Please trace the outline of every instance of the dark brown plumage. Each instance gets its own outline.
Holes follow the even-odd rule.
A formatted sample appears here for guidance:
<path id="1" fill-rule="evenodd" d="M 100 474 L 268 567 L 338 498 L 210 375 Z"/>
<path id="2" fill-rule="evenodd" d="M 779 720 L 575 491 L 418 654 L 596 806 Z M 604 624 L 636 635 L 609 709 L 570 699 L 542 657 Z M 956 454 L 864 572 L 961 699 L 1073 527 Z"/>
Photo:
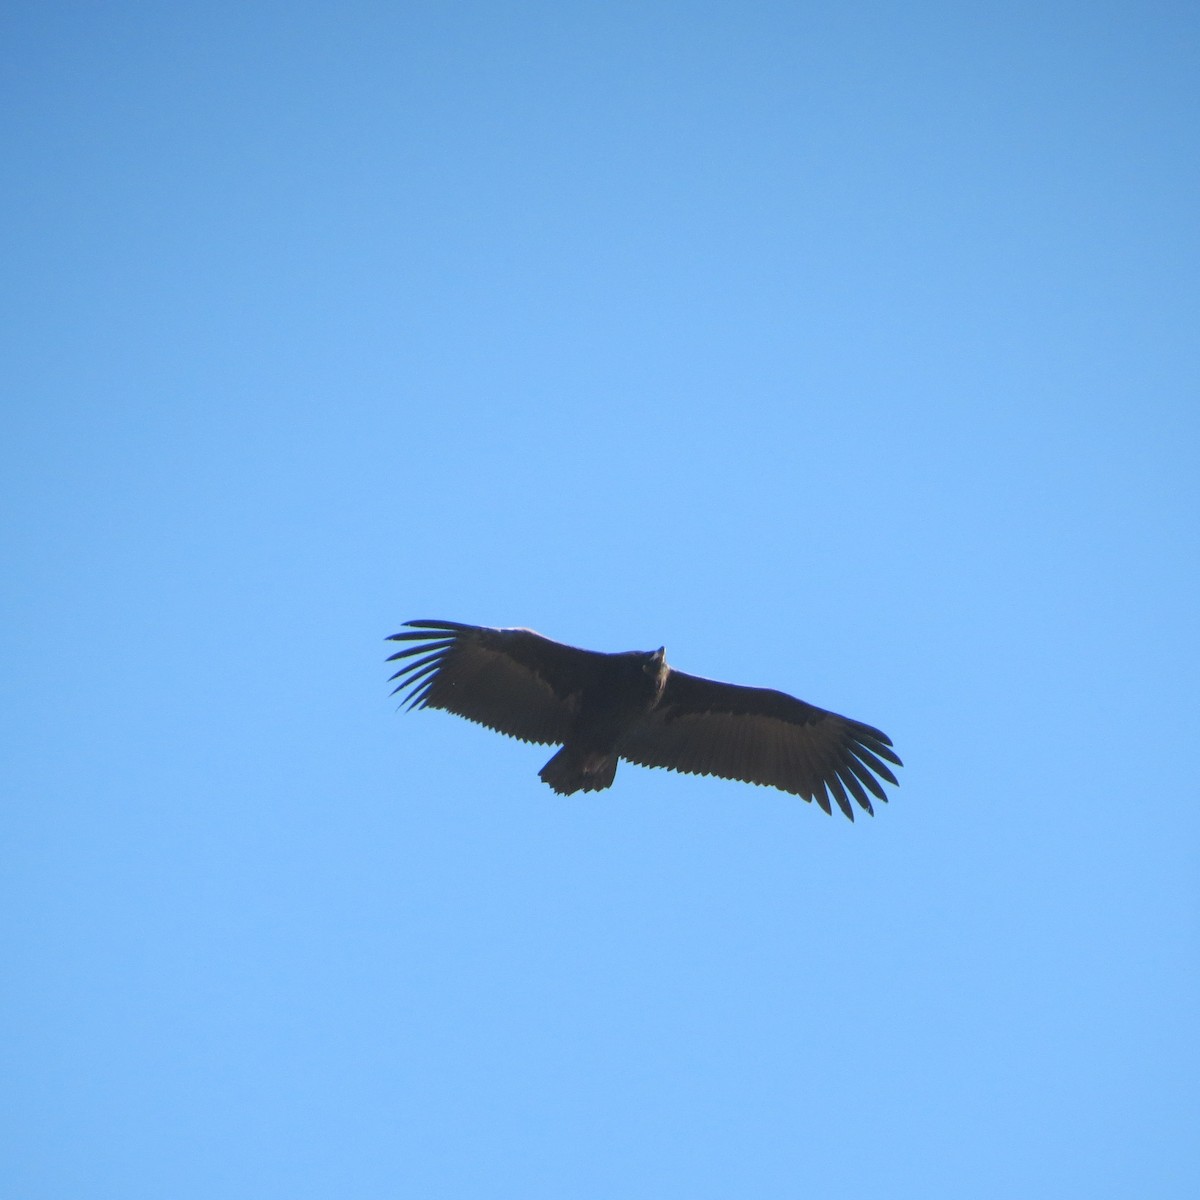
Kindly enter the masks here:
<path id="1" fill-rule="evenodd" d="M 563 745 L 539 774 L 559 794 L 602 790 L 613 783 L 619 757 L 641 765 L 772 786 L 816 802 L 829 814 L 831 797 L 852 821 L 851 798 L 872 814 L 871 797 L 887 801 L 881 781 L 898 784 L 889 764 L 902 765 L 886 735 L 870 726 L 816 707 L 779 691 L 721 683 L 677 671 L 666 665 L 664 650 L 607 654 L 563 645 L 525 629 L 496 629 L 443 621 L 413 620 L 388 640 L 411 644 L 387 660 L 408 660 L 393 676 L 409 707 L 438 707 L 527 742 Z"/>

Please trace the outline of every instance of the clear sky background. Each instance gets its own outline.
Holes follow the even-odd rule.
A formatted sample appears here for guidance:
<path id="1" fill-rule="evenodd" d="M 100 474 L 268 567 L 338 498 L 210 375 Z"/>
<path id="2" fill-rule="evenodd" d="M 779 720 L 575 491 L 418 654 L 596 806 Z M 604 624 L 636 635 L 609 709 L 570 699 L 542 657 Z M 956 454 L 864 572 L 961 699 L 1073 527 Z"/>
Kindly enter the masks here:
<path id="1" fill-rule="evenodd" d="M 1200 16 L 1187 4 L 559 3 L 10 5 L 1 21 L 3 158 L 2 721 L 0 1191 L 21 1198 L 380 1197 L 1193 1197 L 1200 1193 L 1200 790 L 1197 785 L 1200 516 Z M 436 712 L 398 713 L 387 694 L 384 637 L 413 616 L 523 626 L 594 649 L 657 648 L 692 673 L 778 688 L 885 728 L 907 764 L 891 803 L 854 824 L 775 791 L 622 766 L 611 792 L 560 799 L 535 777 L 548 754 Z"/>

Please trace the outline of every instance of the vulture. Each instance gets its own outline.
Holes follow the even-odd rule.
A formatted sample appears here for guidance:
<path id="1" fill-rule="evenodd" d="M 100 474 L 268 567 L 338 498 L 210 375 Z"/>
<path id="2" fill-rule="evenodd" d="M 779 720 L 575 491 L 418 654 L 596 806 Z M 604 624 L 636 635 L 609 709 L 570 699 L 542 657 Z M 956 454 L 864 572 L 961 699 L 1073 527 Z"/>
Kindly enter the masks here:
<path id="1" fill-rule="evenodd" d="M 667 664 L 664 650 L 603 653 L 560 644 L 525 628 L 490 628 L 437 620 L 413 620 L 388 639 L 404 645 L 386 661 L 403 663 L 391 678 L 407 707 L 437 707 L 528 743 L 562 746 L 540 771 L 540 778 L 559 794 L 599 791 L 613 785 L 618 760 L 779 788 L 831 811 L 830 797 L 850 820 L 855 819 L 851 800 L 873 815 L 872 798 L 887 801 L 881 781 L 898 785 L 889 764 L 902 765 L 888 737 L 877 728 L 830 712 L 775 690 L 727 684 L 678 671 Z"/>

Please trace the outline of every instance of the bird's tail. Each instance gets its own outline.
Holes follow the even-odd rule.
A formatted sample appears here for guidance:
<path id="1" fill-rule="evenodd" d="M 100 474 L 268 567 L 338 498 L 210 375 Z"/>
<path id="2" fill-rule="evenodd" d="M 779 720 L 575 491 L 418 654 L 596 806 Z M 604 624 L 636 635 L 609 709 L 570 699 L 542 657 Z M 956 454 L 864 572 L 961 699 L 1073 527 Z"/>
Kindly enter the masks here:
<path id="1" fill-rule="evenodd" d="M 579 791 L 598 791 L 610 787 L 614 781 L 617 765 L 617 755 L 592 752 L 565 745 L 561 750 L 548 761 L 539 773 L 539 777 L 556 792 L 563 795 L 569 795 Z"/>

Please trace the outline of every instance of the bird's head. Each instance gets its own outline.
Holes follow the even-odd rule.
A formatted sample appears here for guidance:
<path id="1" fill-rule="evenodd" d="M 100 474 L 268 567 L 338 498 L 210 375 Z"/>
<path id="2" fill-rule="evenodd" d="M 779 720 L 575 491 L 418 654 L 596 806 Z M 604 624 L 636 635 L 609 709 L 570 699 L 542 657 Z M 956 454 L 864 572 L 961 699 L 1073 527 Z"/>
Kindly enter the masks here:
<path id="1" fill-rule="evenodd" d="M 665 659 L 665 647 L 660 647 L 657 651 L 647 654 L 643 666 L 645 673 L 655 679 L 660 690 L 665 680 L 668 669 Z"/>

